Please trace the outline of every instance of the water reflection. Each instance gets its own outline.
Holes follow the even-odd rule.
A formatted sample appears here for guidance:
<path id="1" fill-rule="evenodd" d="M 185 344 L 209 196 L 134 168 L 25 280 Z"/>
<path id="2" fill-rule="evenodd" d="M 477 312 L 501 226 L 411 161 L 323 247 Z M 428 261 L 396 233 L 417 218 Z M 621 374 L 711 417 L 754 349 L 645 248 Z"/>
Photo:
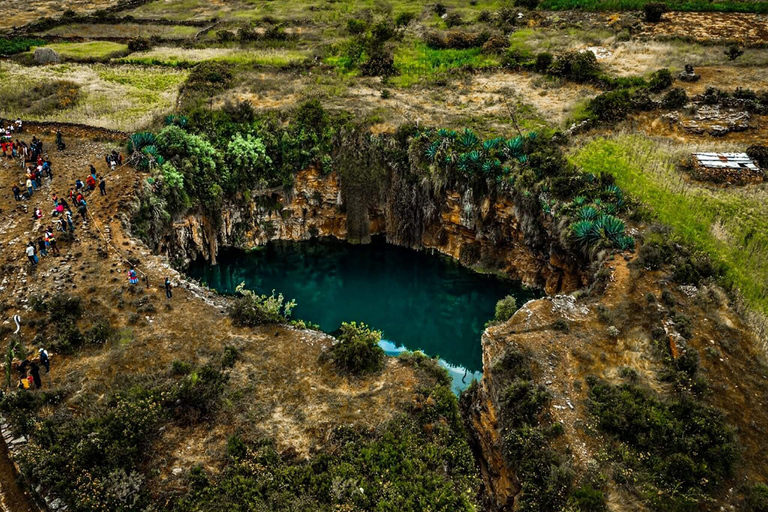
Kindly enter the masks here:
<path id="1" fill-rule="evenodd" d="M 221 253 L 217 267 L 199 261 L 189 269 L 189 274 L 223 293 L 232 293 L 240 281 L 260 293 L 270 293 L 273 289 L 298 302 L 293 316 L 319 325 L 326 332 L 333 332 L 345 321 L 362 321 L 383 332 L 388 341 L 384 349 L 393 352 L 405 348 L 440 357 L 453 378 L 457 389 L 466 387 L 483 370 L 480 337 L 485 324 L 493 315 L 496 301 L 508 294 L 514 295 L 520 305 L 534 296 L 533 292 L 525 290 L 515 282 L 474 272 L 445 257 L 389 245 L 379 238 L 369 245 L 352 245 L 332 238 L 302 242 L 274 242 L 248 253 L 237 251 Z"/>

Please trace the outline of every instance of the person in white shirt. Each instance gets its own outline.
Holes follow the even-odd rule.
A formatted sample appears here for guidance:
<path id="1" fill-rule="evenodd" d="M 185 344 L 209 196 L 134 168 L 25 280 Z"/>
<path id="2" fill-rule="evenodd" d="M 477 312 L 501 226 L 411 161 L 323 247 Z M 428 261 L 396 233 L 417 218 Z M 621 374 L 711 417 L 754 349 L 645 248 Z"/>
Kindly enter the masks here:
<path id="1" fill-rule="evenodd" d="M 35 249 L 31 242 L 27 247 L 26 250 L 26 254 L 32 265 L 37 265 L 37 259 L 35 255 Z"/>

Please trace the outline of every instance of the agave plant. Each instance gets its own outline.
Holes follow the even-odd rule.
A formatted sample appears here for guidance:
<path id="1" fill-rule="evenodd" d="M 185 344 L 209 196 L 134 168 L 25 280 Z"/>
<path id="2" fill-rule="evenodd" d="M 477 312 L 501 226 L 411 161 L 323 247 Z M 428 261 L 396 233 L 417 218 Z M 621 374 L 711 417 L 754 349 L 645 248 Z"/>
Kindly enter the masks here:
<path id="1" fill-rule="evenodd" d="M 594 221 L 586 220 L 582 220 L 575 223 L 571 226 L 571 234 L 574 240 L 578 242 L 585 249 L 594 243 L 598 241 L 600 236 Z"/>
<path id="2" fill-rule="evenodd" d="M 604 214 L 599 216 L 595 223 L 596 229 L 600 232 L 600 236 L 614 243 L 616 243 L 618 239 L 624 235 L 625 227 L 625 223 L 620 219 L 612 215 Z"/>
<path id="3" fill-rule="evenodd" d="M 156 138 L 151 132 L 138 132 L 131 135 L 128 140 L 127 147 L 129 154 L 128 162 L 139 170 L 147 170 L 163 164 L 164 160 L 155 146 Z"/>
<path id="4" fill-rule="evenodd" d="M 505 144 L 505 151 L 509 158 L 519 158 L 523 153 L 523 138 L 519 136 L 515 138 L 507 140 Z"/>
<path id="5" fill-rule="evenodd" d="M 623 235 L 614 243 L 618 248 L 623 251 L 630 250 L 634 249 L 635 241 L 633 237 L 628 235 Z"/>
<path id="6" fill-rule="evenodd" d="M 425 151 L 425 155 L 430 162 L 435 162 L 441 144 L 440 141 L 435 141 L 429 145 Z"/>
<path id="7" fill-rule="evenodd" d="M 594 207 L 590 206 L 583 206 L 578 212 L 578 216 L 579 220 L 586 221 L 594 221 L 598 216 L 598 212 Z"/>
<path id="8" fill-rule="evenodd" d="M 573 198 L 573 202 L 574 206 L 581 206 L 585 205 L 587 200 L 586 197 L 582 196 L 577 196 Z"/>
<path id="9" fill-rule="evenodd" d="M 472 130 L 466 128 L 462 133 L 459 139 L 460 144 L 464 150 L 469 150 L 473 148 L 478 144 L 479 140 Z"/>
<path id="10" fill-rule="evenodd" d="M 127 147 L 128 153 L 133 153 L 137 151 L 140 151 L 146 146 L 154 145 L 156 143 L 156 139 L 154 134 L 150 132 L 137 132 L 133 134 L 128 138 Z"/>

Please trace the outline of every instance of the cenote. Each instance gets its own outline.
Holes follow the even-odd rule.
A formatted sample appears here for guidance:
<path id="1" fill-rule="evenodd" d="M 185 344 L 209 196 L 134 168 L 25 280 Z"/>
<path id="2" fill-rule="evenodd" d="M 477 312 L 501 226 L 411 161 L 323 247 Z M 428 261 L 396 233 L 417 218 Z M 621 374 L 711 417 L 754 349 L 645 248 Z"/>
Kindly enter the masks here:
<path id="1" fill-rule="evenodd" d="M 395 355 L 405 350 L 420 350 L 431 356 L 438 356 L 453 378 L 455 392 L 459 391 L 481 376 L 482 365 L 481 334 L 487 321 L 493 318 L 496 302 L 507 295 L 514 295 L 519 307 L 537 294 L 524 288 L 519 283 L 492 275 L 477 273 L 442 255 L 408 249 L 388 244 L 381 238 L 375 238 L 370 245 L 354 245 L 334 239 L 316 239 L 301 242 L 277 241 L 247 252 L 231 250 L 221 251 L 217 266 L 201 260 L 190 265 L 188 274 L 222 293 L 233 293 L 238 283 L 245 282 L 246 287 L 262 294 L 269 294 L 273 289 L 298 303 L 292 317 L 317 324 L 324 332 L 334 332 L 345 321 L 363 322 L 383 332 L 382 346 L 388 354 Z"/>

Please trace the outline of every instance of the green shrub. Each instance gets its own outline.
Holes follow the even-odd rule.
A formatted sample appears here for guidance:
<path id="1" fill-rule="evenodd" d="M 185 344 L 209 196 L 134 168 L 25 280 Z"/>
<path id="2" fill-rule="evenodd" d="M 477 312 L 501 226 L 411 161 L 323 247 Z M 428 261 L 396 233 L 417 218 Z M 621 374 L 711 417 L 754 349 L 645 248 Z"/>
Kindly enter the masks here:
<path id="1" fill-rule="evenodd" d="M 668 69 L 664 68 L 656 71 L 651 76 L 648 82 L 649 89 L 653 92 L 659 92 L 671 86 L 673 82 L 673 78 L 671 73 Z"/>
<path id="2" fill-rule="evenodd" d="M 394 57 L 391 51 L 383 47 L 378 47 L 371 51 L 368 57 L 360 66 L 360 71 L 363 76 L 377 76 L 388 77 L 396 75 L 397 71 L 394 64 Z"/>
<path id="3" fill-rule="evenodd" d="M 735 45 L 732 45 L 724 52 L 726 56 L 728 56 L 729 60 L 733 61 L 740 57 L 744 52 L 741 48 Z"/>
<path id="4" fill-rule="evenodd" d="M 383 368 L 385 359 L 384 351 L 378 344 L 381 339 L 382 333 L 371 329 L 363 323 L 359 324 L 355 322 L 348 323 L 344 322 L 341 327 L 341 334 L 337 336 L 338 342 L 331 348 L 330 357 L 336 367 L 344 372 L 356 375 L 375 372 Z"/>
<path id="5" fill-rule="evenodd" d="M 496 302 L 494 320 L 497 322 L 506 322 L 511 318 L 518 309 L 515 297 L 509 295 Z"/>
<path id="6" fill-rule="evenodd" d="M 588 112 L 596 119 L 602 122 L 614 122 L 622 120 L 632 111 L 632 96 L 629 90 L 623 89 L 611 91 L 601 94 L 590 100 L 587 107 Z"/>
<path id="7" fill-rule="evenodd" d="M 643 5 L 643 10 L 646 22 L 655 23 L 661 20 L 663 14 L 668 11 L 666 4 L 662 2 L 650 2 Z"/>
<path id="8" fill-rule="evenodd" d="M 192 69 L 183 89 L 209 94 L 225 89 L 230 85 L 233 77 L 226 64 L 214 61 L 206 61 L 197 65 Z"/>
<path id="9" fill-rule="evenodd" d="M 358 35 L 363 33 L 367 30 L 367 25 L 365 21 L 354 18 L 347 19 L 347 32 L 354 35 Z"/>
<path id="10" fill-rule="evenodd" d="M 534 66 L 535 71 L 542 73 L 546 73 L 549 68 L 554 60 L 554 58 L 552 54 L 546 52 L 542 52 L 537 54 Z"/>
<path id="11" fill-rule="evenodd" d="M 191 372 L 180 380 L 173 392 L 173 404 L 174 412 L 178 421 L 183 424 L 194 424 L 218 409 L 220 397 L 225 388 L 228 381 L 228 376 L 214 367 L 207 365 L 196 371 Z"/>
<path id="12" fill-rule="evenodd" d="M 746 151 L 749 157 L 760 167 L 765 170 L 768 170 L 768 146 L 764 145 L 750 145 Z"/>
<path id="13" fill-rule="evenodd" d="M 651 486 L 644 494 L 646 499 L 655 506 L 665 510 L 691 506 L 698 502 L 697 496 L 715 491 L 718 485 L 729 477 L 738 454 L 732 429 L 726 424 L 721 414 L 708 406 L 688 398 L 663 402 L 651 391 L 631 383 L 615 386 L 591 377 L 588 405 L 591 413 L 596 419 L 598 428 L 635 453 L 638 470 L 642 471 L 641 479 Z"/>
<path id="14" fill-rule="evenodd" d="M 564 78 L 581 83 L 594 80 L 600 75 L 600 67 L 594 53 L 590 51 L 578 52 L 580 51 L 572 51 L 559 55 L 548 68 L 548 73 L 552 75 Z"/>
<path id="15" fill-rule="evenodd" d="M 666 93 L 662 99 L 662 107 L 669 109 L 673 109 L 680 108 L 684 106 L 688 103 L 688 98 L 686 93 L 684 89 L 680 88 L 673 88 Z"/>
<path id="16" fill-rule="evenodd" d="M 518 7 L 522 7 L 526 8 L 530 10 L 534 10 L 536 9 L 538 5 L 540 0 L 515 0 L 514 5 Z"/>
<path id="17" fill-rule="evenodd" d="M 285 302 L 282 294 L 275 295 L 274 290 L 271 295 L 258 295 L 245 288 L 244 282 L 237 286 L 236 290 L 241 296 L 234 300 L 228 309 L 229 315 L 235 325 L 252 327 L 265 324 L 284 323 L 288 322 L 292 311 L 295 306 L 295 301 Z"/>
<path id="18" fill-rule="evenodd" d="M 240 353 L 238 349 L 229 345 L 224 348 L 224 352 L 222 356 L 222 368 L 232 368 L 239 357 Z"/>
<path id="19" fill-rule="evenodd" d="M 98 345 L 103 344 L 111 340 L 115 333 L 114 327 L 105 319 L 99 319 L 84 333 L 84 338 L 86 343 L 94 345 Z"/>
<path id="20" fill-rule="evenodd" d="M 151 48 L 151 42 L 147 39 L 141 38 L 133 39 L 128 42 L 128 49 L 132 52 L 137 52 L 146 51 Z"/>
<path id="21" fill-rule="evenodd" d="M 580 487 L 573 492 L 570 503 L 578 512 L 607 512 L 607 507 L 604 493 L 598 489 L 594 489 L 591 485 L 587 484 Z"/>
<path id="22" fill-rule="evenodd" d="M 46 41 L 38 39 L 20 38 L 14 38 L 10 39 L 4 38 L 0 38 L 0 55 L 7 56 L 29 51 L 32 47 L 45 45 Z"/>
<path id="23" fill-rule="evenodd" d="M 179 360 L 174 360 L 172 363 L 172 374 L 177 375 L 188 375 L 192 370 L 192 366 L 190 363 Z"/>
<path id="24" fill-rule="evenodd" d="M 395 18 L 395 25 L 398 27 L 405 27 L 411 23 L 416 17 L 415 13 L 409 12 L 400 12 Z"/>
<path id="25" fill-rule="evenodd" d="M 768 485 L 760 483 L 757 483 L 748 490 L 746 502 L 751 512 L 768 512 Z"/>

